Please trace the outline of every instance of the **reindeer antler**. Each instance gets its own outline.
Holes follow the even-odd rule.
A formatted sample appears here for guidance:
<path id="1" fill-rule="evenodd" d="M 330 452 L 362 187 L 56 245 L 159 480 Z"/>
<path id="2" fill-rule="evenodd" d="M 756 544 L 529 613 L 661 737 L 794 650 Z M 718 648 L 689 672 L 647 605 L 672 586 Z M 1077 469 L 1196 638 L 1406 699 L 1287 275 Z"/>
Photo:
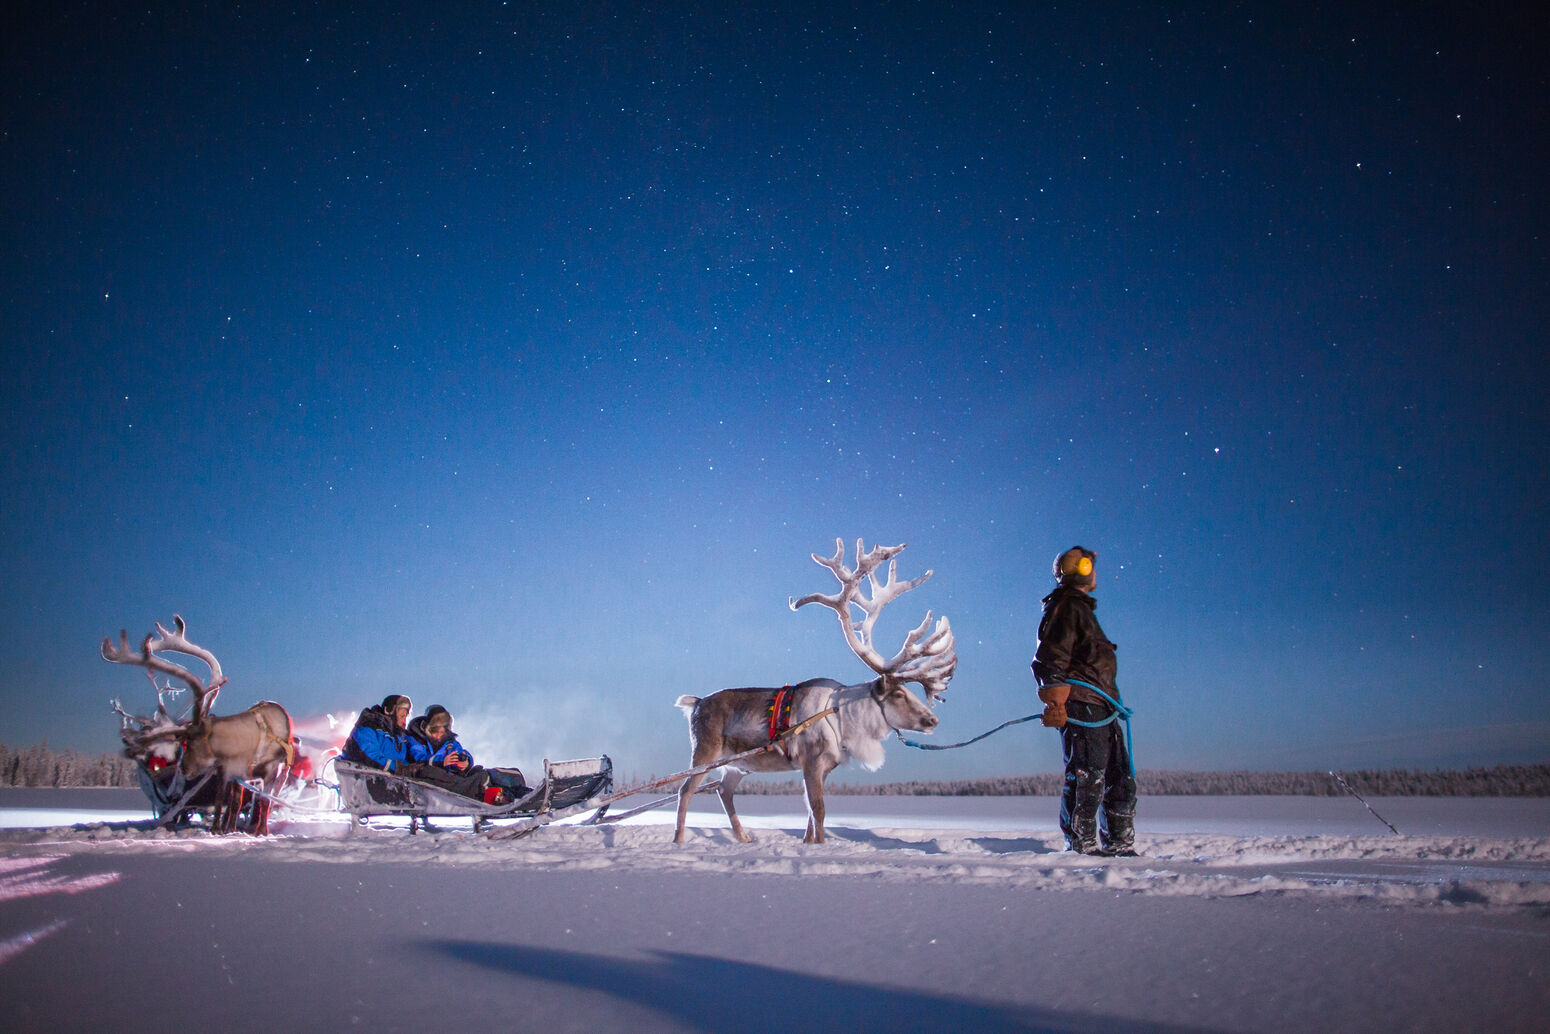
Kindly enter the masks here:
<path id="1" fill-rule="evenodd" d="M 210 651 L 187 640 L 185 623 L 181 616 L 174 614 L 175 632 L 169 630 L 159 622 L 155 623 L 158 635 L 147 634 L 138 652 L 129 646 L 126 630 L 121 630 L 119 646 L 115 647 L 108 636 L 104 638 L 100 652 L 104 659 L 111 662 L 145 667 L 154 687 L 155 679 L 151 673 L 156 670 L 185 682 L 194 693 L 193 721 L 197 723 L 207 716 L 222 686 L 227 680 L 216 657 Z M 201 659 L 211 671 L 208 685 L 183 667 L 156 654 L 163 649 L 181 653 Z M 165 710 L 158 690 L 158 712 L 165 715 Z"/>
<path id="2" fill-rule="evenodd" d="M 955 642 L 948 620 L 944 615 L 929 633 L 933 615 L 929 610 L 924 621 L 907 635 L 903 648 L 892 658 L 885 661 L 874 645 L 873 628 L 884 605 L 931 578 L 932 570 L 907 582 L 898 582 L 895 557 L 905 548 L 904 544 L 888 547 L 878 545 L 866 553 L 862 539 L 856 541 L 857 568 L 853 571 L 844 564 L 844 540 L 836 539 L 836 555 L 827 559 L 812 553 L 812 560 L 830 569 L 843 586 L 837 594 L 812 593 L 799 599 L 787 598 L 791 610 L 816 602 L 837 612 L 847 644 L 858 657 L 878 674 L 900 681 L 916 681 L 922 685 L 931 701 L 942 699 L 956 666 Z M 887 583 L 879 584 L 875 572 L 885 559 L 888 563 Z M 871 584 L 871 599 L 861 595 L 863 577 Z M 853 606 L 862 611 L 864 618 L 856 622 L 849 609 Z"/>
<path id="3" fill-rule="evenodd" d="M 137 732 L 156 727 L 175 727 L 181 724 L 181 717 L 175 720 L 170 714 L 166 705 L 166 698 L 183 692 L 183 690 L 169 686 L 165 688 L 155 687 L 154 676 L 148 671 L 157 694 L 157 707 L 155 715 L 145 716 L 131 714 L 124 710 L 120 698 L 114 698 L 111 702 L 112 710 L 121 717 L 121 726 L 128 731 L 132 722 Z"/>

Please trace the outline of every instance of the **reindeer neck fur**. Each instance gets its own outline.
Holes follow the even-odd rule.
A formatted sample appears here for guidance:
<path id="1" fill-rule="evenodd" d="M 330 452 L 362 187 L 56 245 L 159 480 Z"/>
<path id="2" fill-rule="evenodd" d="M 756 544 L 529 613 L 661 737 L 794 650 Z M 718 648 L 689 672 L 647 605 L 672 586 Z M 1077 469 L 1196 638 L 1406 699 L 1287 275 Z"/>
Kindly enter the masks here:
<path id="1" fill-rule="evenodd" d="M 833 705 L 839 709 L 839 722 L 841 747 L 845 760 L 854 760 L 868 771 L 874 771 L 882 766 L 886 758 L 883 742 L 893 730 L 886 720 L 883 711 L 874 697 L 874 692 L 883 680 L 879 678 L 865 683 L 840 687 L 834 691 Z"/>

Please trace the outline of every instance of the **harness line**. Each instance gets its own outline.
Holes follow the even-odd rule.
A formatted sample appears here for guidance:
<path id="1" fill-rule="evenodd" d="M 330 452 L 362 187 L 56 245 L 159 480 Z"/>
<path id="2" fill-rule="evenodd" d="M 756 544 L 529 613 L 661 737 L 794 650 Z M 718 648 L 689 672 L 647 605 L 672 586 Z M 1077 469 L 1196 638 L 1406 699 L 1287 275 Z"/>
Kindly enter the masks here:
<path id="1" fill-rule="evenodd" d="M 786 740 L 799 734 L 812 725 L 837 713 L 838 708 L 831 707 L 813 715 L 788 729 L 766 744 L 680 772 L 629 787 L 546 816 L 536 815 L 510 826 L 496 828 L 479 835 L 491 840 L 514 839 L 529 834 L 557 819 L 579 811 L 604 807 L 618 800 L 655 788 L 684 780 L 690 776 L 699 775 L 747 757 L 772 750 Z"/>

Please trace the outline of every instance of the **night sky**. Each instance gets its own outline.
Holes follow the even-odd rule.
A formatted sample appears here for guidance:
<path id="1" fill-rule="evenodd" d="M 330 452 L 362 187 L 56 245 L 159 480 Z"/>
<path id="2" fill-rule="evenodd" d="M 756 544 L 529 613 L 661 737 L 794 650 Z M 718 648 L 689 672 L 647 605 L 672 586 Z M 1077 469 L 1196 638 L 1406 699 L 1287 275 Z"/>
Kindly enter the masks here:
<path id="1" fill-rule="evenodd" d="M 1116 643 L 1141 768 L 1445 767 L 1550 760 L 1546 205 L 1547 15 L 1454 4 L 1375 5 L 779 4 L 765 11 L 722 3 L 150 4 L 17 2 L 3 17 L 3 345 L 0 397 L 0 742 L 117 750 L 112 696 L 143 712 L 154 704 L 145 677 L 98 658 L 101 637 L 182 616 L 231 676 L 217 712 L 272 697 L 299 718 L 352 710 L 396 691 L 450 708 L 481 761 L 523 764 L 608 752 L 623 775 L 688 766 L 679 694 L 870 673 L 844 646 L 833 613 L 786 602 L 835 583 L 808 555 L 904 541 L 900 575 L 936 574 L 882 615 L 878 645 L 891 655 L 929 608 L 952 619 L 961 657 L 936 738 L 951 743 L 1039 709 L 1028 667 L 1054 554 L 1078 542 L 1099 552 L 1099 617 Z M 891 742 L 880 779 L 960 778 L 1056 770 L 1058 737 L 1030 722 L 964 750 L 926 754 Z"/>

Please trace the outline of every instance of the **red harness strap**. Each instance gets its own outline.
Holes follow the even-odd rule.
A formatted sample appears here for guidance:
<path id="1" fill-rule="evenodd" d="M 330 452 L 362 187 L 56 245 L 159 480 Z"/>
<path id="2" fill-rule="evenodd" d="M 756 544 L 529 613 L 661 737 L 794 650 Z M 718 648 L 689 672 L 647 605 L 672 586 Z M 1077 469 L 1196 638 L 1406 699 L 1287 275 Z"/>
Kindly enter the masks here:
<path id="1" fill-rule="evenodd" d="M 767 708 L 768 739 L 773 742 L 779 735 L 790 729 L 792 704 L 794 703 L 795 691 L 792 686 L 785 686 L 775 692 Z"/>

